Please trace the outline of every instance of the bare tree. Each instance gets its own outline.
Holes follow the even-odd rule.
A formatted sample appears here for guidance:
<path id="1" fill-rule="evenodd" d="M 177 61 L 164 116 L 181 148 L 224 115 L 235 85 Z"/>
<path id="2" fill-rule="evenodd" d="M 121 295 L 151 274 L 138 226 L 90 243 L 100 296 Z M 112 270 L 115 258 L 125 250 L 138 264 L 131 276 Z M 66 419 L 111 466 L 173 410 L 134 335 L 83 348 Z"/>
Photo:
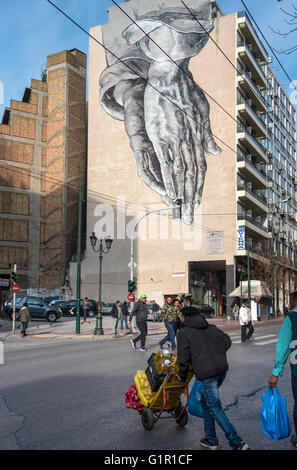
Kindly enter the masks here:
<path id="1" fill-rule="evenodd" d="M 285 22 L 290 28 L 289 30 L 285 32 L 277 31 L 270 26 L 271 30 L 275 33 L 285 38 L 289 37 L 291 34 L 296 32 L 297 30 L 297 8 L 295 4 L 292 4 L 293 9 L 291 12 L 284 10 L 286 9 L 281 8 L 281 11 L 285 14 L 287 18 Z M 286 54 L 288 55 L 296 51 L 297 51 L 297 45 L 295 45 L 287 49 L 282 49 L 279 51 L 275 49 L 275 51 L 281 54 Z M 283 0 L 279 0 L 277 1 L 281 1 Z"/>

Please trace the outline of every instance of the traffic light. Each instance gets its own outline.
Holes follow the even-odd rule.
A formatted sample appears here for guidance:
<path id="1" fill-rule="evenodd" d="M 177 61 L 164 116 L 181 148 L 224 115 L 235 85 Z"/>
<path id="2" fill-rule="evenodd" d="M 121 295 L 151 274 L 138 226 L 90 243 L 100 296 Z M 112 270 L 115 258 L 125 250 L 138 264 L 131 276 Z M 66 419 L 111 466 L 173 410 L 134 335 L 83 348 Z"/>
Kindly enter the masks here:
<path id="1" fill-rule="evenodd" d="M 136 289 L 136 282 L 133 280 L 134 281 L 130 280 L 128 282 L 128 291 L 129 293 L 133 293 Z"/>
<path id="2" fill-rule="evenodd" d="M 181 199 L 177 199 L 175 202 L 175 206 L 172 209 L 172 215 L 173 219 L 181 219 L 182 217 L 182 201 Z"/>
<path id="3" fill-rule="evenodd" d="M 16 282 L 18 278 L 17 272 L 13 271 L 12 271 L 10 275 L 10 279 L 11 283 L 16 283 Z"/>

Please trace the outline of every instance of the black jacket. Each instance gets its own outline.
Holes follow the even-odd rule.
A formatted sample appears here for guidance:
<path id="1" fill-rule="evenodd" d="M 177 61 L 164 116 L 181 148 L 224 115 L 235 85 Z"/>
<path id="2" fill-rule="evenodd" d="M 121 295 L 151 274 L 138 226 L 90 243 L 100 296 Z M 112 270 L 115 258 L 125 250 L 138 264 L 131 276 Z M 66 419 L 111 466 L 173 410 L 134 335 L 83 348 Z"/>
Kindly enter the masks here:
<path id="1" fill-rule="evenodd" d="M 177 357 L 179 365 L 179 376 L 184 382 L 188 373 L 190 364 L 192 365 L 195 375 L 198 380 L 202 380 L 222 374 L 228 370 L 228 366 L 226 352 L 231 346 L 231 341 L 230 337 L 214 325 L 209 325 L 205 318 L 199 314 L 194 314 L 184 322 L 182 327 L 177 335 Z"/>
<path id="2" fill-rule="evenodd" d="M 130 322 L 131 321 L 133 316 L 136 315 L 136 322 L 142 321 L 146 321 L 147 320 L 147 316 L 149 312 L 147 305 L 143 302 L 139 300 L 139 301 L 136 302 L 129 318 Z"/>

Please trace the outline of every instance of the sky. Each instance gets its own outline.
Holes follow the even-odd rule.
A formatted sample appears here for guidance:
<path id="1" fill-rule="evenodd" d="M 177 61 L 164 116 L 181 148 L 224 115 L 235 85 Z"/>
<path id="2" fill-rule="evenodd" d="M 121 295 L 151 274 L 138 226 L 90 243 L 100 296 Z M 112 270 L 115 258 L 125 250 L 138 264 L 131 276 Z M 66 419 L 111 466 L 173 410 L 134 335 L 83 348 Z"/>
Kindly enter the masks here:
<path id="1" fill-rule="evenodd" d="M 6 105 L 8 107 L 11 99 L 21 100 L 26 86 L 30 86 L 31 77 L 40 79 L 42 66 L 46 64 L 46 57 L 51 54 L 62 50 L 77 48 L 87 54 L 89 38 L 45 0 L 0 0 L 1 5 L 0 12 L 0 121 Z M 290 47 L 297 41 L 297 35 L 284 39 L 273 32 L 270 27 L 277 30 L 286 31 L 289 27 L 285 24 L 286 16 L 280 9 L 282 7 L 292 12 L 292 0 L 244 0 L 247 6 L 272 47 L 278 49 Z M 112 0 L 53 0 L 58 6 L 87 30 L 93 26 L 106 23 L 108 19 L 107 8 L 114 5 Z M 290 55 L 278 55 L 280 61 L 292 79 L 297 81 L 297 52 Z M 217 0 L 224 14 L 245 10 L 240 0 Z M 290 84 L 275 59 L 273 66 L 290 95 L 291 93 Z M 124 0 L 118 0 L 119 4 Z"/>

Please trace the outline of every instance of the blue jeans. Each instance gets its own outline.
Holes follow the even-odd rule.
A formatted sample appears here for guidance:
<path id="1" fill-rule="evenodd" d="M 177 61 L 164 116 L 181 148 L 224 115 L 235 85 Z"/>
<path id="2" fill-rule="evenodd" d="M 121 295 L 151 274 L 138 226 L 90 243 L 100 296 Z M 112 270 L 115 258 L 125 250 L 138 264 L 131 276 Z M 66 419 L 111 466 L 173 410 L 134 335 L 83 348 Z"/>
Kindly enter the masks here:
<path id="1" fill-rule="evenodd" d="M 165 327 L 167 328 L 168 332 L 168 334 L 160 341 L 160 345 L 166 344 L 165 343 L 166 341 L 170 341 L 173 352 L 174 351 L 176 350 L 175 337 L 177 329 L 175 323 L 167 322 L 165 322 Z"/>
<path id="2" fill-rule="evenodd" d="M 128 328 L 127 321 L 127 316 L 122 316 L 121 319 L 121 325 L 120 327 L 122 331 L 123 329 L 123 324 L 125 321 L 125 326 L 126 330 Z"/>
<path id="3" fill-rule="evenodd" d="M 243 439 L 237 434 L 235 429 L 228 419 L 222 408 L 219 395 L 219 388 L 225 379 L 226 373 L 200 381 L 202 382 L 202 387 L 201 404 L 203 409 L 204 419 L 205 438 L 209 440 L 211 444 L 216 445 L 218 444 L 215 427 L 215 420 L 223 431 L 231 447 L 234 448 Z"/>

